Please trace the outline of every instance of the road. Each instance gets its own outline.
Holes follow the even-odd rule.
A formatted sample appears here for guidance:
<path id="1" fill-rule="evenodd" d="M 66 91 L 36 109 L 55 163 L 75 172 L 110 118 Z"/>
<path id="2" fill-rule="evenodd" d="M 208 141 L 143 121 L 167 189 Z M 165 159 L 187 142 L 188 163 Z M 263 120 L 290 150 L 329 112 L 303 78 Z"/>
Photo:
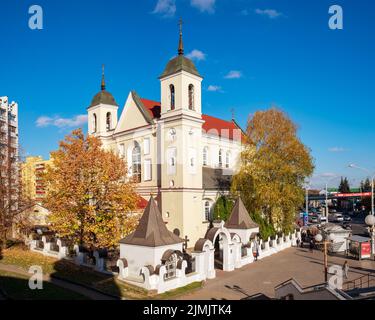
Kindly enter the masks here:
<path id="1" fill-rule="evenodd" d="M 255 294 L 261 293 L 271 298 L 275 296 L 274 288 L 281 283 L 293 277 L 303 287 L 314 285 L 324 282 L 324 272 L 323 253 L 316 250 L 312 253 L 305 249 L 293 247 L 249 265 L 243 267 L 232 272 L 217 271 L 217 278 L 208 280 L 203 288 L 192 293 L 179 297 L 179 299 L 184 300 L 194 299 L 201 300 L 235 300 L 242 299 Z M 375 262 L 367 260 L 358 261 L 341 256 L 329 256 L 328 261 L 330 265 L 337 265 L 342 266 L 347 259 L 350 267 L 349 272 L 349 280 L 357 279 L 369 273 L 375 274 Z"/>

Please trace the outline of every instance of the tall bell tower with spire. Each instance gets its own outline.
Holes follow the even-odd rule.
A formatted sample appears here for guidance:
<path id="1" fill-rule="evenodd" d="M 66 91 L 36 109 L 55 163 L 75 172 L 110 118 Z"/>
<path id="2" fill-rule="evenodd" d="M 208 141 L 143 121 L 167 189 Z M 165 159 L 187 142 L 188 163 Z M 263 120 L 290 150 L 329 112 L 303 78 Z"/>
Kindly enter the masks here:
<path id="1" fill-rule="evenodd" d="M 184 49 L 182 25 L 183 25 L 182 19 L 179 20 L 179 43 L 176 57 L 169 61 L 163 73 L 159 78 L 161 83 L 161 106 L 162 118 L 168 117 L 173 114 L 173 115 L 182 113 L 191 116 L 201 118 L 201 83 L 203 79 L 199 73 L 193 61 L 187 58 L 184 54 Z"/>
<path id="2" fill-rule="evenodd" d="M 161 117 L 160 121 L 162 142 L 159 150 L 163 150 L 161 168 L 161 203 L 163 218 L 167 223 L 170 230 L 175 230 L 183 239 L 186 235 L 192 243 L 199 239 L 207 231 L 207 224 L 204 222 L 201 154 L 202 126 L 201 87 L 202 78 L 193 62 L 184 55 L 184 47 L 182 27 L 182 20 L 179 21 L 179 32 L 178 55 L 169 61 L 164 71 L 160 77 L 161 89 Z"/>
<path id="3" fill-rule="evenodd" d="M 118 117 L 118 105 L 115 100 L 112 94 L 106 90 L 105 73 L 105 69 L 103 64 L 102 69 L 101 89 L 94 97 L 90 105 L 87 109 L 88 113 L 88 133 L 97 137 L 104 138 L 103 143 L 105 146 L 105 138 L 110 137 L 113 133 L 117 125 Z"/>

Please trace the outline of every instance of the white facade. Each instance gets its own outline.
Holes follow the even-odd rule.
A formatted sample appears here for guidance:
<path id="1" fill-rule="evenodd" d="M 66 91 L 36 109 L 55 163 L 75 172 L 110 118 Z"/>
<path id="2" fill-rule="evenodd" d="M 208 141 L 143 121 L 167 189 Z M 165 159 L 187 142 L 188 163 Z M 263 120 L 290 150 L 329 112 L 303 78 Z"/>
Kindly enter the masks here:
<path id="1" fill-rule="evenodd" d="M 214 184 L 215 178 L 207 179 L 207 176 L 214 174 L 214 169 L 220 170 L 219 177 L 230 177 L 239 166 L 242 132 L 235 122 L 222 120 L 202 114 L 202 92 L 201 85 L 202 79 L 192 62 L 183 56 L 178 56 L 170 62 L 160 79 L 161 103 L 141 98 L 134 91 L 130 92 L 122 112 L 118 116 L 118 107 L 110 93 L 105 90 L 104 79 L 102 85 L 102 92 L 97 94 L 88 110 L 88 133 L 100 138 L 104 147 L 117 153 L 127 162 L 129 178 L 133 177 L 138 183 L 137 192 L 147 200 L 151 193 L 155 196 L 163 216 L 170 230 L 176 230 L 182 238 L 188 236 L 191 245 L 206 233 L 214 204 L 220 194 L 228 193 L 230 187 L 221 188 Z M 181 62 L 181 68 L 170 69 L 174 66 Z M 210 214 L 207 216 L 207 202 L 210 207 Z M 108 125 L 108 115 L 110 115 L 110 125 Z"/>
<path id="2" fill-rule="evenodd" d="M 12 210 L 17 210 L 18 190 L 19 171 L 18 164 L 19 147 L 18 142 L 18 104 L 15 102 L 9 102 L 9 98 L 5 96 L 0 98 L 0 183 L 6 187 L 5 194 L 4 204 Z"/>

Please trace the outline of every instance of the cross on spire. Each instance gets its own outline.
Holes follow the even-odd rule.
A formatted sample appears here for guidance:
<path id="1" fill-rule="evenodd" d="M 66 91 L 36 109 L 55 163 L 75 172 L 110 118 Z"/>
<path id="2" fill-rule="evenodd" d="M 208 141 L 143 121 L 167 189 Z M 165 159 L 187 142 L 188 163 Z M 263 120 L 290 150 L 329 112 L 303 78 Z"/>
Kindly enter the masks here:
<path id="1" fill-rule="evenodd" d="M 178 26 L 179 25 L 180 34 L 178 35 L 180 36 L 179 40 L 178 55 L 184 55 L 184 50 L 183 39 L 182 34 L 183 36 L 182 30 L 183 22 L 182 18 L 180 18 L 179 22 Z"/>
<path id="2" fill-rule="evenodd" d="M 231 110 L 232 118 L 232 120 L 235 120 L 235 110 L 233 107 Z"/>
<path id="3" fill-rule="evenodd" d="M 105 82 L 105 66 L 103 63 L 102 68 L 102 75 L 101 90 L 104 91 L 105 91 L 106 87 Z"/>

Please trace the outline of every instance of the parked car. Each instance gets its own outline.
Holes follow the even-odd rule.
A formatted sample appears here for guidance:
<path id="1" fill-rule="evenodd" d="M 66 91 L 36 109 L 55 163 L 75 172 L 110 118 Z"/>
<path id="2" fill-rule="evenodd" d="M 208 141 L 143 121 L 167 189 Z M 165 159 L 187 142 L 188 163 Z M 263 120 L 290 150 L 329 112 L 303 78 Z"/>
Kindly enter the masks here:
<path id="1" fill-rule="evenodd" d="M 323 224 L 321 223 L 327 223 L 328 222 L 327 219 L 328 221 L 327 217 L 326 217 L 322 215 L 319 217 L 319 223 Z"/>
<path id="2" fill-rule="evenodd" d="M 310 216 L 309 217 L 309 222 L 315 224 L 319 222 L 318 217 L 316 215 L 312 215 Z"/>
<path id="3" fill-rule="evenodd" d="M 330 214 L 329 219 L 330 222 L 343 222 L 344 220 L 343 215 L 340 213 L 332 213 L 334 214 Z"/>
<path id="4" fill-rule="evenodd" d="M 338 213 L 337 212 L 334 216 L 334 221 L 337 222 L 343 222 L 344 220 L 344 218 L 342 214 Z"/>

